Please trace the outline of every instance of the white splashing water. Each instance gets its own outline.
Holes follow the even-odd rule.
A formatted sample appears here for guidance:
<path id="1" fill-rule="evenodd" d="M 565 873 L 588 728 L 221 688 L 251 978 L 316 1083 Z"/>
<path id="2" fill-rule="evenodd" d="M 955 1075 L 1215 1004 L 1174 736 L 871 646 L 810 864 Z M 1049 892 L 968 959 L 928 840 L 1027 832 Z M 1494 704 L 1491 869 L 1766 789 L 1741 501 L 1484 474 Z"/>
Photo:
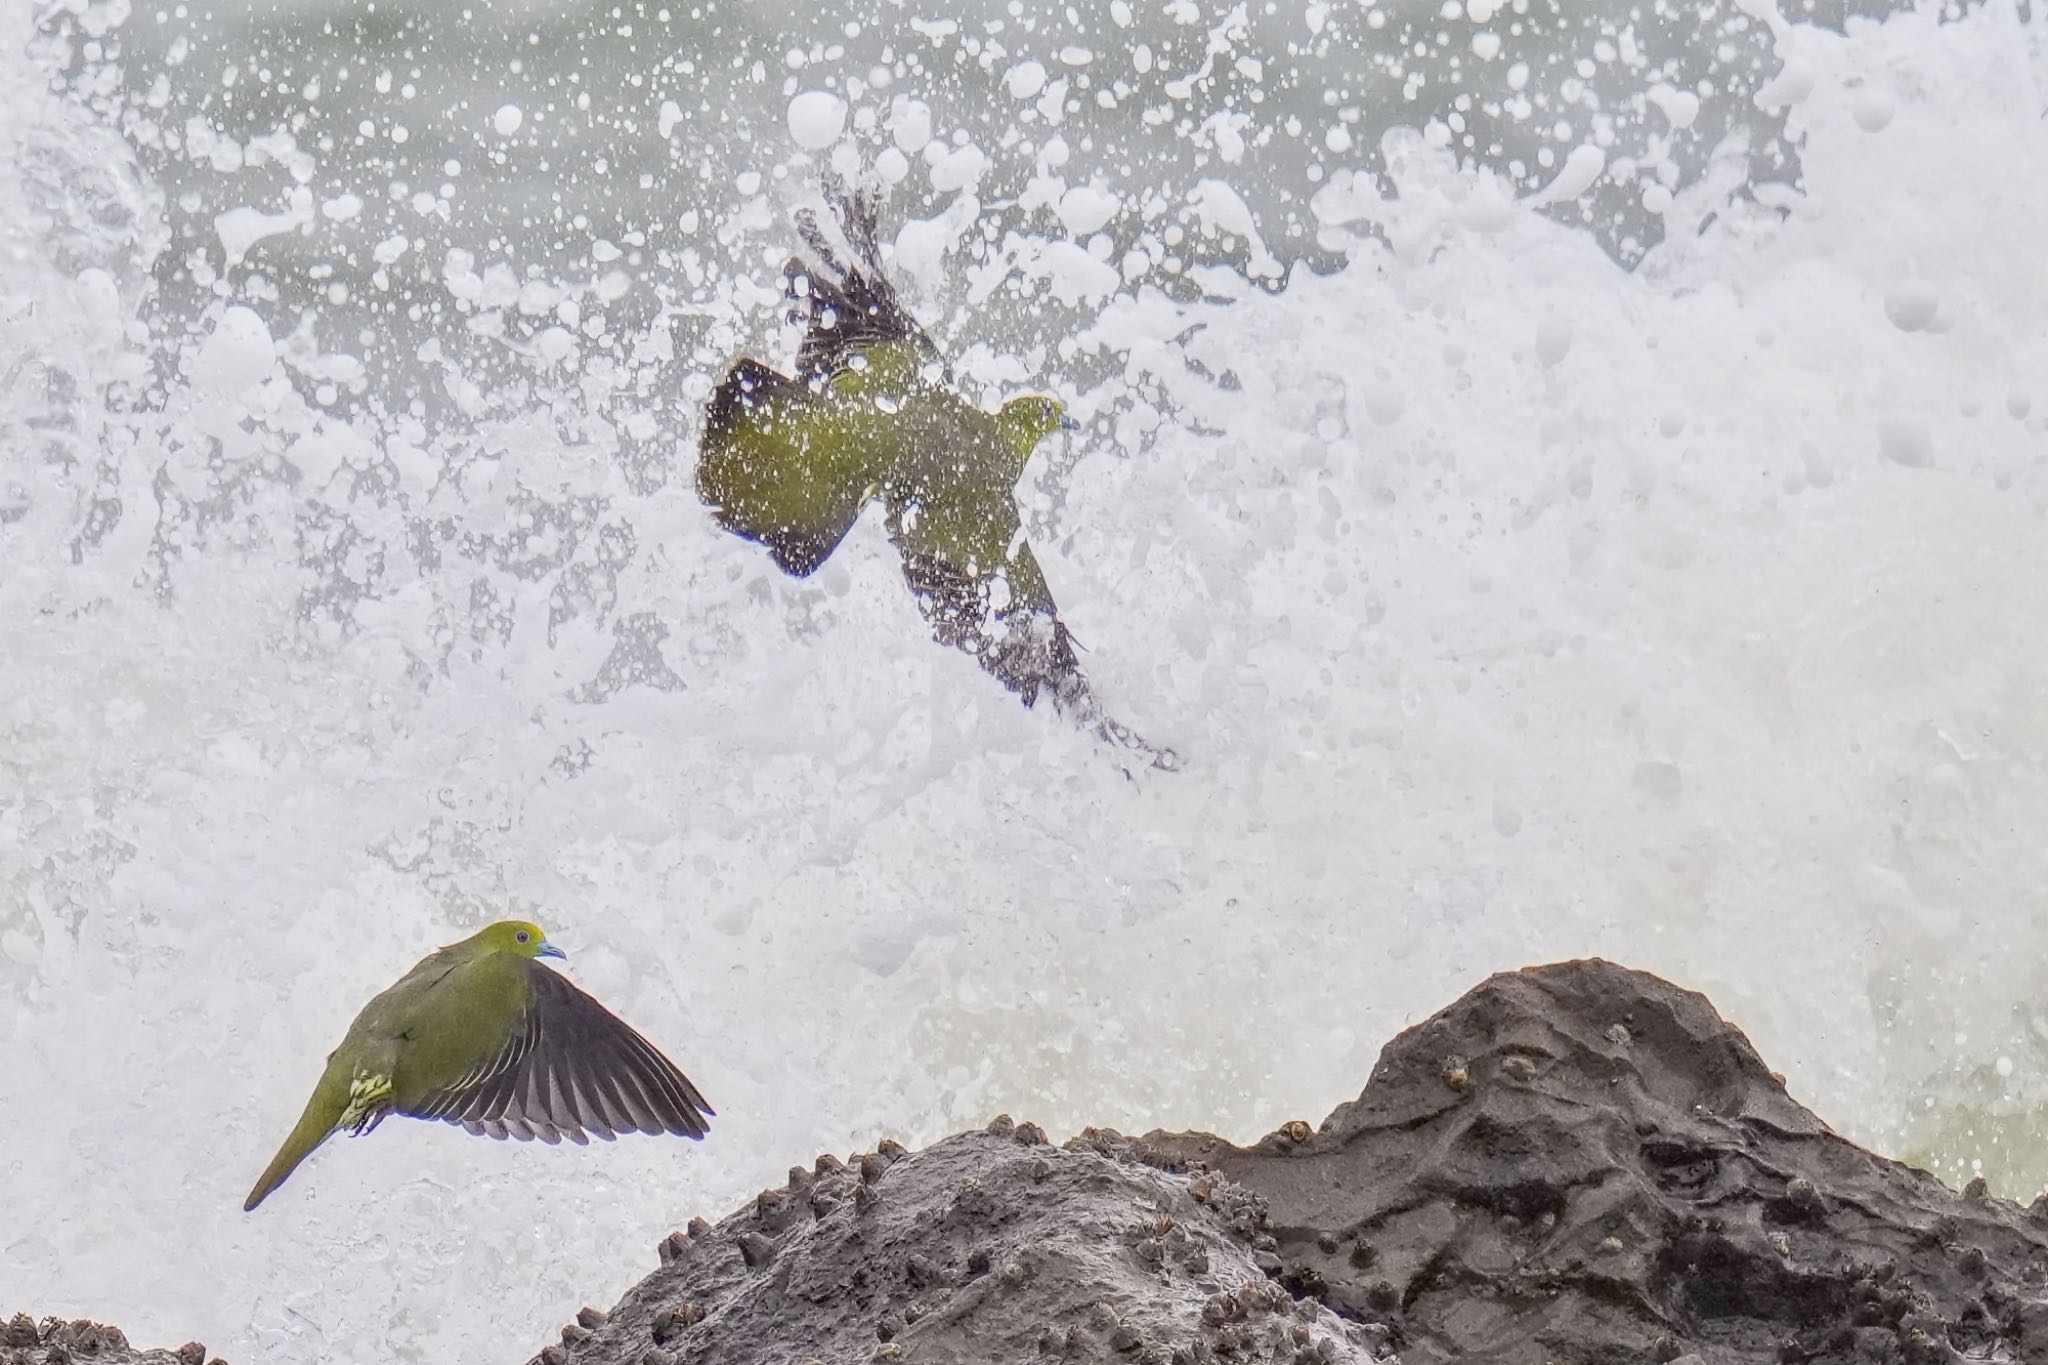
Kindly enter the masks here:
<path id="1" fill-rule="evenodd" d="M 195 339 L 153 337 L 129 322 L 153 251 L 151 195 L 114 137 L 40 91 L 8 17 L 2 184 L 70 190 L 0 231 L 0 691 L 0 1284 L 37 1311 L 112 1317 L 140 1341 L 205 1340 L 235 1359 L 521 1359 L 582 1302 L 610 1302 L 693 1212 L 716 1215 L 819 1151 L 928 1139 L 1007 1109 L 1049 1125 L 1204 1126 L 1243 1140 L 1352 1096 L 1384 1040 L 1496 969 L 1596 952 L 1705 988 L 1832 1123 L 1894 1147 L 1948 1080 L 1996 1058 L 2000 1104 L 2032 1104 L 2048 1060 L 2034 982 L 2048 917 L 2039 843 L 2048 815 L 2048 643 L 2029 604 L 2046 581 L 2041 225 L 2048 220 L 2043 34 L 2001 2 L 1949 27 L 1907 15 L 1843 38 L 1795 27 L 1782 35 L 1806 184 L 1691 230 L 1713 199 L 1681 187 L 1668 211 L 1683 227 L 1635 274 L 1415 139 L 1392 149 L 1397 197 L 1340 177 L 1317 207 L 1352 264 L 1269 296 L 1216 272 L 1200 305 L 1116 293 L 1070 354 L 1110 353 L 1122 377 L 1077 399 L 1099 422 L 1040 555 L 1103 696 L 1188 768 L 1131 782 L 1092 744 L 928 642 L 878 528 L 865 525 L 817 579 L 796 584 L 713 526 L 684 485 L 636 493 L 606 432 L 570 434 L 547 403 L 481 417 L 462 467 L 426 429 L 355 427 L 306 403 L 284 369 L 328 363 L 234 306 Z M 431 946 L 512 911 L 536 914 L 571 952 L 572 974 L 677 1057 L 722 1113 L 709 1142 L 513 1148 L 410 1122 L 328 1147 L 254 1217 L 239 1206 L 355 1008 Z M 620 546 L 615 617 L 658 621 L 666 677 L 586 701 L 618 639 L 557 606 L 582 580 L 464 562 L 391 567 L 418 521 L 543 543 L 526 491 L 597 497 Z M 306 617 L 300 538 L 376 458 L 398 469 L 405 499 L 337 564 L 380 590 L 351 607 L 352 634 Z M 184 352 L 165 410 L 137 422 L 96 396 Z M 271 470 L 196 532 L 152 521 L 167 487 L 200 504 L 243 470 Z M 118 527 L 75 562 L 71 548 L 97 496 L 124 504 Z M 477 641 L 452 624 L 484 593 L 501 628 Z M 576 365 L 576 319 L 564 315 L 549 363 Z"/>

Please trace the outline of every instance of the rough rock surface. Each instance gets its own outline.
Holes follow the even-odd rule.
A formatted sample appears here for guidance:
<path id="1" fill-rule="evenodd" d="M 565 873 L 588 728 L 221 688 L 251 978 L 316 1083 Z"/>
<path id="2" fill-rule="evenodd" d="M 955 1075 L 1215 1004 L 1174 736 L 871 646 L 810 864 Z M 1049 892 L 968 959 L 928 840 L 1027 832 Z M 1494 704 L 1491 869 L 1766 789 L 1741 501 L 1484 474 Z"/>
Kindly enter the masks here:
<path id="1" fill-rule="evenodd" d="M 1154 1168 L 1115 1133 L 1094 1130 L 1057 1149 L 1032 1125 L 998 1119 L 987 1132 L 958 1135 L 912 1155 L 897 1148 L 792 1170 L 787 1187 L 763 1192 L 752 1207 L 712 1228 L 698 1224 L 662 1243 L 662 1265 L 608 1314 L 585 1308 L 540 1362 L 847 1362 L 897 1359 L 957 1363 L 1068 1358 L 1159 1362 L 1226 1356 L 1239 1362 L 1366 1362 L 1386 1330 L 1348 1322 L 1312 1301 L 1298 1301 L 1268 1276 L 1274 1262 L 1259 1199 L 1219 1176 L 1174 1174 Z"/>
<path id="2" fill-rule="evenodd" d="M 25 1313 L 19 1313 L 0 1325 L 0 1365 L 72 1365 L 76 1362 L 87 1362 L 91 1365 L 224 1365 L 217 1358 L 209 1362 L 204 1345 L 193 1341 L 176 1350 L 135 1351 L 117 1327 L 82 1320 L 66 1321 L 51 1317 L 38 1322 Z"/>
<path id="3" fill-rule="evenodd" d="M 1386 1048 L 1364 1092 L 1314 1130 L 1298 1122 L 1245 1149 L 1204 1134 L 1155 1134 L 1134 1141 L 1094 1130 L 1058 1149 L 1008 1120 L 909 1155 L 890 1144 L 845 1166 L 828 1156 L 714 1228 L 696 1222 L 661 1245 L 662 1266 L 608 1314 L 587 1308 L 538 1359 L 546 1365 L 767 1365 L 771 1362 L 1112 1360 L 1137 1362 L 1402 1361 L 1407 1365 L 1580 1365 L 2048 1361 L 2048 1213 L 1963 1192 L 1843 1141 L 1788 1097 L 1743 1036 L 1698 995 L 1602 961 L 1580 961 L 1496 976 Z"/>
<path id="4" fill-rule="evenodd" d="M 1600 1365 L 1696 1358 L 1707 1365 L 1771 1361 L 1840 1362 L 2048 1361 L 2048 1209 L 1983 1198 L 1981 1184 L 1959 1195 L 1925 1173 L 1876 1156 L 1837 1136 L 1790 1098 L 1744 1037 L 1699 995 L 1602 961 L 1579 961 L 1496 976 L 1386 1048 L 1364 1092 L 1312 1133 L 1300 1125 L 1243 1150 L 1204 1135 L 1151 1136 L 1152 1148 L 1212 1167 L 1268 1201 L 1283 1285 L 1359 1321 L 1384 1323 L 1406 1365 L 1443 1361 Z"/>

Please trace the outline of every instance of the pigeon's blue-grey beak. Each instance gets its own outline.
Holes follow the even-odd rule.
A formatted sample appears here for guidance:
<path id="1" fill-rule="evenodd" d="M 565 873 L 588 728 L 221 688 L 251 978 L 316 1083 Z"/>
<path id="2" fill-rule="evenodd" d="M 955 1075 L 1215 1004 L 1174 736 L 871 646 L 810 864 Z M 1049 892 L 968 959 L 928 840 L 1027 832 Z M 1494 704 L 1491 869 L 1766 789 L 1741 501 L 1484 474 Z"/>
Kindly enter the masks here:
<path id="1" fill-rule="evenodd" d="M 1060 429 L 1067 432 L 1079 432 L 1082 428 L 1082 424 L 1070 414 L 1062 413 L 1060 421 Z"/>
<path id="2" fill-rule="evenodd" d="M 538 950 L 537 956 L 545 958 L 550 957 L 566 961 L 566 954 L 552 943 L 544 942 Z"/>

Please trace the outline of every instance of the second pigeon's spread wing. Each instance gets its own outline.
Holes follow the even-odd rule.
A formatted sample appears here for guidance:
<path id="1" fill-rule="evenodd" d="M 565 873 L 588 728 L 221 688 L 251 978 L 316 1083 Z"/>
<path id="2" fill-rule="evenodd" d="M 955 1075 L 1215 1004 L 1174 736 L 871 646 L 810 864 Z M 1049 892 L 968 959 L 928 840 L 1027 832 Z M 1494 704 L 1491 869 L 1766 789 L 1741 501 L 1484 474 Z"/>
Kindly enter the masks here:
<path id="1" fill-rule="evenodd" d="M 766 545 L 783 571 L 801 577 L 815 571 L 834 551 L 904 452 L 903 408 L 943 381 L 944 367 L 930 338 L 905 309 L 881 268 L 875 198 L 834 183 L 825 192 L 838 229 L 837 241 L 810 209 L 797 218 L 810 259 L 791 259 L 784 272 L 791 317 L 807 325 L 793 378 L 746 357 L 731 366 L 706 406 L 696 477 L 697 493 L 726 530 Z"/>
<path id="2" fill-rule="evenodd" d="M 749 358 L 733 364 L 707 406 L 696 477 L 697 493 L 727 530 L 766 545 L 784 572 L 806 576 L 824 562 L 857 520 L 881 474 L 873 446 L 847 423 L 828 394 Z"/>
<path id="3" fill-rule="evenodd" d="M 462 1083 L 427 1094 L 407 1115 L 459 1124 L 472 1133 L 554 1143 L 565 1137 L 580 1144 L 591 1134 L 608 1140 L 620 1132 L 665 1133 L 701 1139 L 713 1110 L 687 1078 L 639 1034 L 566 979 L 537 962 L 529 962 L 532 995 L 524 1017 L 498 1054 Z"/>

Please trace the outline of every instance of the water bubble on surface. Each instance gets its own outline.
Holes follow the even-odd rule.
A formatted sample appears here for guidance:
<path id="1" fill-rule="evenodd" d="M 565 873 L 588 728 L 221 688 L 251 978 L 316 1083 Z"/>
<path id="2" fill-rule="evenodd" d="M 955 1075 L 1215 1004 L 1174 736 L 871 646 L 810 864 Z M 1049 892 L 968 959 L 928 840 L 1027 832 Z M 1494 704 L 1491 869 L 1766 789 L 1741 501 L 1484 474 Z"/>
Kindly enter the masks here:
<path id="1" fill-rule="evenodd" d="M 1911 332 L 1920 331 L 1934 321 L 1940 304 L 1940 293 L 1930 281 L 1919 278 L 1908 278 L 1896 282 L 1887 290 L 1884 300 L 1884 310 L 1887 317 L 1900 331 Z"/>
<path id="2" fill-rule="evenodd" d="M 818 151 L 831 146 L 841 135 L 845 128 L 848 109 L 846 102 L 831 91 L 812 90 L 799 93 L 788 103 L 787 122 L 791 136 L 798 146 L 808 151 Z"/>

